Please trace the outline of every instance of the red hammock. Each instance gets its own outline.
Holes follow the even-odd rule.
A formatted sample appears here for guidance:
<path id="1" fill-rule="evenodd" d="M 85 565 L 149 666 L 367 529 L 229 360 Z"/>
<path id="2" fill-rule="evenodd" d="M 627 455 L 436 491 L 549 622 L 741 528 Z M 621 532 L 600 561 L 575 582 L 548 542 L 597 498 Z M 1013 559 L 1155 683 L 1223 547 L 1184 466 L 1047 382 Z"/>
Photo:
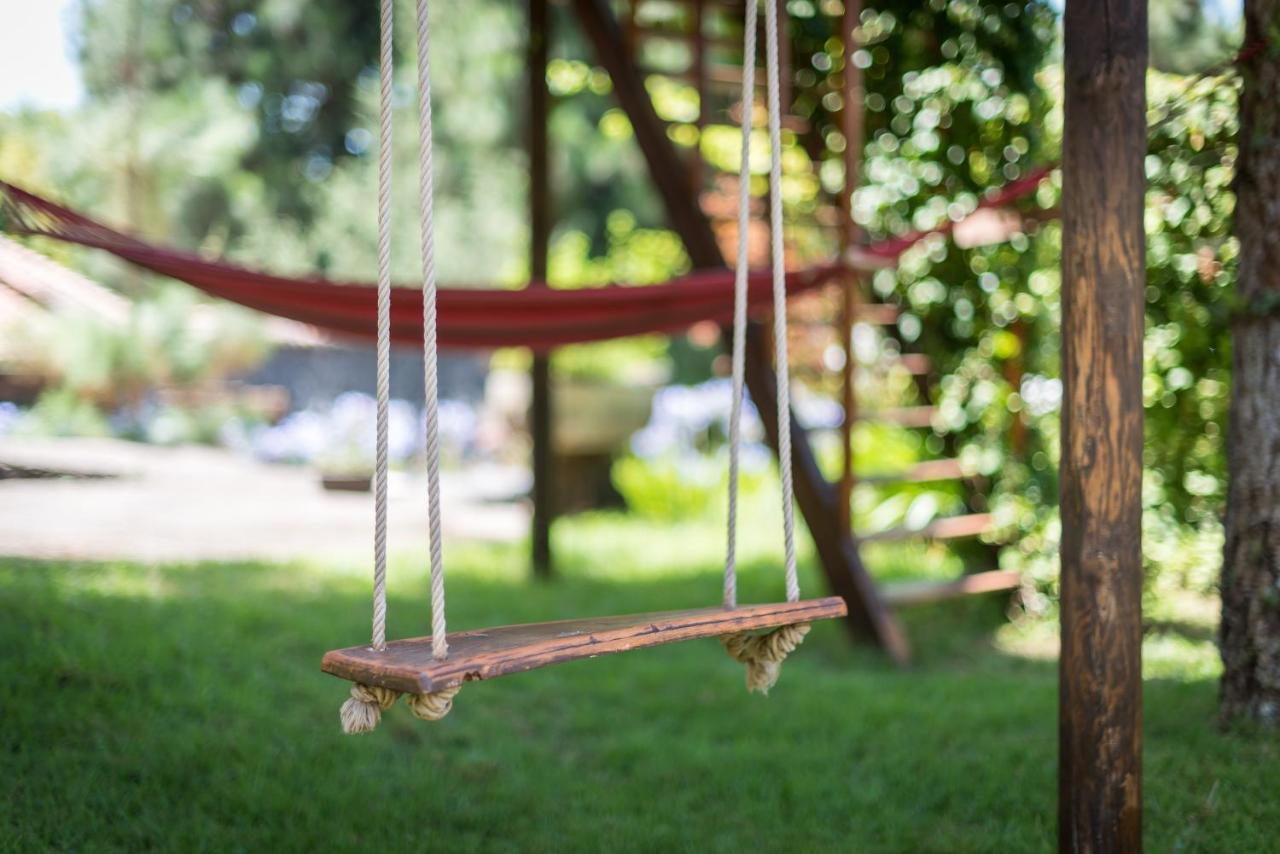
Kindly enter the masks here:
<path id="1" fill-rule="evenodd" d="M 537 349 L 658 332 L 676 332 L 701 321 L 730 322 L 733 308 L 733 272 L 722 269 L 696 272 L 659 285 L 560 289 L 533 287 L 517 290 L 441 288 L 438 293 L 438 333 L 441 346 L 483 348 L 523 345 Z M 144 242 L 37 195 L 0 180 L 0 226 L 17 234 L 43 236 L 104 250 L 141 267 L 183 281 L 207 293 L 273 315 L 292 319 L 345 335 L 373 339 L 376 331 L 376 291 L 371 285 L 333 282 L 317 277 L 295 279 L 276 276 Z M 418 345 L 422 337 L 422 295 L 417 288 L 393 288 L 391 320 L 393 341 Z M 802 293 L 836 279 L 842 266 L 833 262 L 786 274 L 788 295 Z M 890 262 L 930 233 L 949 233 L 955 225 L 949 222 L 935 231 L 914 233 L 861 249 L 861 255 Z M 1039 170 L 980 203 L 980 207 L 1003 206 L 1032 192 L 1047 170 Z M 767 270 L 749 275 L 748 308 L 755 314 L 771 304 L 771 280 Z"/>

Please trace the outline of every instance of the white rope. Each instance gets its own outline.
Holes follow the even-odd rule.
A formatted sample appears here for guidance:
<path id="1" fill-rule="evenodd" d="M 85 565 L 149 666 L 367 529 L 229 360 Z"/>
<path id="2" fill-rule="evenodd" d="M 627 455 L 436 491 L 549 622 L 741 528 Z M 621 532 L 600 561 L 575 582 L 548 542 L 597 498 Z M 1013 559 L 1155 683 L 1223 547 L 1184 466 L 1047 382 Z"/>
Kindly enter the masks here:
<path id="1" fill-rule="evenodd" d="M 730 608 L 736 607 L 736 556 L 742 404 L 744 395 L 746 312 L 748 284 L 750 205 L 750 156 L 754 92 L 757 16 L 756 2 L 748 2 L 745 7 L 741 105 L 741 153 L 738 194 L 738 239 L 736 263 L 732 355 L 732 398 L 729 428 L 729 467 L 727 544 L 724 577 L 724 606 Z"/>
<path id="2" fill-rule="evenodd" d="M 793 484 L 791 452 L 789 370 L 787 342 L 787 319 L 781 185 L 781 161 L 778 2 L 766 0 L 766 56 L 768 119 L 771 150 L 771 164 L 769 182 L 772 282 L 773 287 L 775 355 L 777 380 L 778 451 L 782 488 L 786 595 L 789 602 L 799 601 L 799 594 L 794 539 Z"/>
<path id="3" fill-rule="evenodd" d="M 380 0 L 380 133 L 378 211 L 377 368 L 376 403 L 374 579 L 372 645 L 375 650 L 386 650 L 386 573 L 388 434 L 391 282 L 391 207 L 393 55 L 393 0 Z M 431 541 L 431 565 L 433 656 L 440 660 L 447 656 L 441 541 L 437 387 L 436 288 L 434 262 L 432 160 L 427 11 L 427 0 L 417 0 L 418 47 L 420 187 L 423 282 L 424 355 L 428 499 Z M 355 683 L 339 714 L 344 733 L 353 734 L 371 732 L 377 725 L 383 712 L 395 703 L 400 693 L 388 688 Z M 437 692 L 411 695 L 408 704 L 415 715 L 426 720 L 438 720 L 450 712 L 458 686 Z"/>
<path id="4" fill-rule="evenodd" d="M 439 476 L 438 391 L 436 293 L 437 289 L 434 252 L 433 223 L 433 152 L 431 94 L 429 64 L 429 13 L 427 0 L 417 0 L 417 58 L 419 113 L 419 187 L 423 296 L 425 442 L 428 482 L 428 505 L 430 536 L 430 564 L 432 643 L 433 657 L 443 660 L 447 655 L 446 623 Z"/>
<path id="5" fill-rule="evenodd" d="M 381 0 L 380 63 L 380 135 L 378 201 L 378 274 L 377 297 L 376 399 L 374 562 L 372 645 L 376 651 L 386 648 L 387 485 L 391 277 L 390 265 L 391 243 L 391 212 L 390 208 L 392 165 L 393 0 Z"/>
<path id="6" fill-rule="evenodd" d="M 787 346 L 787 319 L 781 188 L 780 90 L 778 52 L 779 27 L 776 0 L 766 0 L 766 57 L 768 124 L 770 139 L 770 171 L 769 178 L 771 257 L 777 385 L 778 445 L 782 490 L 786 597 L 793 602 L 799 599 L 795 550 L 790 418 L 789 362 Z M 738 202 L 738 242 L 736 267 L 732 364 L 733 380 L 729 445 L 728 524 L 724 584 L 724 606 L 736 608 L 736 553 L 742 409 L 745 367 L 746 307 L 748 291 L 750 144 L 753 114 L 757 16 L 757 0 L 749 0 L 745 6 L 741 107 L 741 153 Z"/>
<path id="7" fill-rule="evenodd" d="M 781 201 L 781 167 L 777 0 L 766 0 L 768 118 L 771 148 L 771 165 L 769 178 L 771 251 L 777 384 L 778 442 L 783 504 L 786 596 L 790 603 L 799 599 L 794 542 L 788 358 L 786 335 L 786 304 Z M 725 606 L 734 608 L 736 596 L 736 574 L 735 559 L 740 421 L 745 361 L 748 219 L 749 144 L 754 96 L 756 0 L 747 0 L 745 18 L 742 109 L 742 159 L 739 176 L 739 239 L 735 287 L 734 335 L 733 349 L 734 393 L 730 430 L 730 478 L 729 535 L 725 574 Z M 779 678 L 782 662 L 803 640 L 811 627 L 806 623 L 784 625 L 762 635 L 741 631 L 721 638 L 728 655 L 745 665 L 747 690 L 766 694 Z"/>

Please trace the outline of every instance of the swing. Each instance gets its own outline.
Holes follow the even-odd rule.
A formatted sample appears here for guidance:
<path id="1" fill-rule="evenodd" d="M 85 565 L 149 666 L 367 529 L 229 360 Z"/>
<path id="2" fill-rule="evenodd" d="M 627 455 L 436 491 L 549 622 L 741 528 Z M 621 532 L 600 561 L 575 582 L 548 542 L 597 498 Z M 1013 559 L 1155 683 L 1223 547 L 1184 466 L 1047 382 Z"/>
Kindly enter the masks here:
<path id="1" fill-rule="evenodd" d="M 744 386 L 747 291 L 747 240 L 739 239 L 735 272 L 727 541 L 722 605 L 718 607 L 514 625 L 448 634 L 446 628 L 439 485 L 436 310 L 433 227 L 432 134 L 428 48 L 427 0 L 416 0 L 419 133 L 419 191 L 423 287 L 426 442 L 430 542 L 431 636 L 386 642 L 387 469 L 390 329 L 390 232 L 392 53 L 392 0 L 381 0 L 379 200 L 374 569 L 372 637 L 369 644 L 330 651 L 322 659 L 321 670 L 354 683 L 340 714 L 345 733 L 369 732 L 402 693 L 416 717 L 435 721 L 447 715 L 464 682 L 493 678 L 553 664 L 698 638 L 719 637 L 729 655 L 746 666 L 747 690 L 766 694 L 776 682 L 783 659 L 803 641 L 812 621 L 846 616 L 846 604 L 839 596 L 801 601 L 796 568 L 792 490 L 790 418 L 779 418 L 778 445 L 782 492 L 786 602 L 739 606 L 736 595 L 736 542 L 740 425 Z M 782 233 L 777 3 L 765 3 L 768 124 L 771 144 L 770 217 L 778 412 L 790 412 Z M 746 235 L 749 223 L 749 162 L 756 45 L 757 3 L 745 3 L 742 97 L 742 143 L 738 219 L 739 235 Z"/>

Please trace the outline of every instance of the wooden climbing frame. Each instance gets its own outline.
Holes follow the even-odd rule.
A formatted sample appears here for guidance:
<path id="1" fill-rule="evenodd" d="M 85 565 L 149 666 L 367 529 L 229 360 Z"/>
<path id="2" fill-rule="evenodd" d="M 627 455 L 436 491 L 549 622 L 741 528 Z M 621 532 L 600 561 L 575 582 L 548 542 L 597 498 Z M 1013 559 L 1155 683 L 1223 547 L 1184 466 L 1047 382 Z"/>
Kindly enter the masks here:
<path id="1" fill-rule="evenodd" d="M 572 0 L 571 8 L 594 50 L 597 62 L 610 74 L 615 98 L 628 117 L 655 186 L 665 206 L 670 225 L 681 238 L 695 267 L 702 269 L 725 268 L 725 261 L 709 220 L 687 178 L 689 172 L 667 134 L 666 124 L 657 116 L 644 85 L 643 73 L 630 49 L 638 39 L 637 25 L 629 19 L 627 33 L 620 27 L 607 0 Z M 797 503 L 814 541 L 819 564 L 832 591 L 848 603 L 847 627 L 854 638 L 874 642 L 900 665 L 910 661 L 910 644 L 885 596 L 893 593 L 880 588 L 864 567 L 856 538 L 848 523 L 846 485 L 832 484 L 820 471 L 808 436 L 792 416 L 792 455 Z M 747 338 L 747 383 L 776 454 L 778 414 L 772 403 L 776 381 L 768 337 L 753 324 Z M 1018 578 L 1006 572 L 987 576 L 985 585 L 968 585 L 951 581 L 938 582 L 934 598 L 1017 587 Z M 915 426 L 928 426 L 932 412 L 929 407 L 911 407 L 902 410 L 866 414 Z M 989 527 L 990 517 L 979 514 L 958 519 L 937 536 L 965 535 Z M 859 305 L 859 321 L 891 323 L 896 314 L 892 306 Z M 915 586 L 901 601 L 909 603 L 929 598 Z M 704 36 L 699 31 L 684 34 L 694 41 Z M 726 329 L 722 338 L 728 346 L 732 338 Z M 898 532 L 887 532 L 882 538 L 896 537 Z M 845 383 L 851 389 L 851 374 Z"/>

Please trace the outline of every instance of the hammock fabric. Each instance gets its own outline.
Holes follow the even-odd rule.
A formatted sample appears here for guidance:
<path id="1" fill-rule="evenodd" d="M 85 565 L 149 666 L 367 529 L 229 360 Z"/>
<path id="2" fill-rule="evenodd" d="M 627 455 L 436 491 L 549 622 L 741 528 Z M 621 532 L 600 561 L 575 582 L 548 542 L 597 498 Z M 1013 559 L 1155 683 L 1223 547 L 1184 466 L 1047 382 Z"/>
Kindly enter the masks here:
<path id="1" fill-rule="evenodd" d="M 438 336 L 442 346 L 470 348 L 525 346 L 543 351 L 561 345 L 613 339 L 641 334 L 677 332 L 703 320 L 726 324 L 733 317 L 733 271 L 719 269 L 698 271 L 658 285 L 559 289 L 537 286 L 516 290 L 445 287 L 438 292 Z M 152 244 L 113 229 L 82 214 L 0 180 L 0 227 L 16 234 L 42 236 L 102 250 L 151 271 L 180 280 L 206 293 L 268 314 L 288 318 L 343 335 L 372 339 L 376 331 L 376 288 L 366 284 L 334 282 L 320 278 L 286 278 Z M 393 341 L 419 345 L 422 338 L 422 298 L 419 289 L 393 289 L 391 315 Z M 956 223 L 949 222 L 939 229 L 908 234 L 860 249 L 860 256 L 888 264 L 928 235 L 949 233 Z M 788 294 L 800 294 L 836 280 L 843 268 L 837 261 L 787 273 Z M 1033 192 L 1048 170 L 1042 168 L 979 203 L 979 207 L 1002 207 Z M 768 310 L 772 290 L 768 271 L 749 275 L 748 311 L 754 315 Z"/>

